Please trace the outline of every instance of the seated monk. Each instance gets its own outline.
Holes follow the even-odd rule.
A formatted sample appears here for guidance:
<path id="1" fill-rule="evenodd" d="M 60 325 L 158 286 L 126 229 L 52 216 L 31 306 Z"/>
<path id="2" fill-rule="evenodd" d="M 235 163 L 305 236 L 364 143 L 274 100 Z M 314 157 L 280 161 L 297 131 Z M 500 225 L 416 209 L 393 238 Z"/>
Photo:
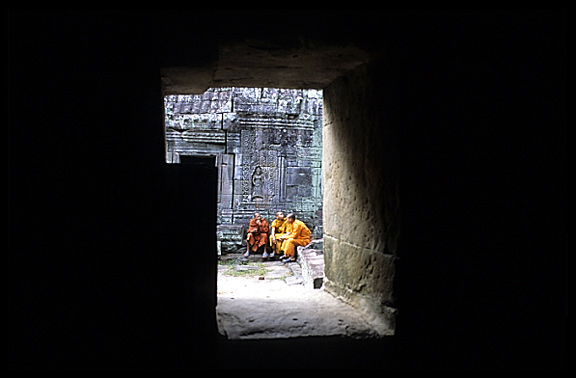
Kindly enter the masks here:
<path id="1" fill-rule="evenodd" d="M 247 235 L 247 250 L 244 256 L 248 258 L 250 251 L 255 252 L 262 246 L 266 246 L 268 243 L 268 238 L 269 226 L 267 220 L 261 217 L 260 213 L 256 212 L 253 219 L 250 221 L 248 230 Z"/>
<path id="2" fill-rule="evenodd" d="M 303 222 L 295 219 L 295 215 L 291 213 L 287 217 L 286 221 L 291 229 L 290 233 L 277 238 L 282 242 L 281 248 L 285 255 L 281 259 L 285 262 L 292 262 L 296 261 L 295 256 L 295 250 L 296 246 L 307 246 L 311 241 L 311 232 Z"/>
<path id="3" fill-rule="evenodd" d="M 288 232 L 287 228 L 288 224 L 287 225 L 286 219 L 282 211 L 278 211 L 276 214 L 276 219 L 272 223 L 270 227 L 270 243 L 272 250 L 270 257 L 274 258 L 274 254 L 281 254 L 281 242 L 277 238 Z M 267 257 L 267 253 L 263 253 L 263 257 Z"/>

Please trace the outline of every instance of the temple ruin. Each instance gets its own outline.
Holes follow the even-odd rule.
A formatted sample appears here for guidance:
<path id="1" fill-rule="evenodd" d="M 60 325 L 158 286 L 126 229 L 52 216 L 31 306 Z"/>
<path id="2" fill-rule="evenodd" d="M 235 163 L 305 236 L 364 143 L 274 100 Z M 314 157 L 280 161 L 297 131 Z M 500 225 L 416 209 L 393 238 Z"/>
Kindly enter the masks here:
<path id="1" fill-rule="evenodd" d="M 166 162 L 179 164 L 187 160 L 215 164 L 218 169 L 218 224 L 217 231 L 222 253 L 233 252 L 246 247 L 241 247 L 246 227 L 256 210 L 271 222 L 277 211 L 293 212 L 309 226 L 316 238 L 322 236 L 322 91 L 313 89 L 237 88 L 225 87 L 209 89 L 200 95 L 169 95 L 164 97 L 166 141 Z"/>

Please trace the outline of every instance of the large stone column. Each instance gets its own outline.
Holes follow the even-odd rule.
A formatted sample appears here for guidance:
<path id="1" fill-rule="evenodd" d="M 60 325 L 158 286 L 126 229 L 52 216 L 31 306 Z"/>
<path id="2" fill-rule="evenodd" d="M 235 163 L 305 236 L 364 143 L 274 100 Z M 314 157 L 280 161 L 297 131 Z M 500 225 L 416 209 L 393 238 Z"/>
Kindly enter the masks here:
<path id="1" fill-rule="evenodd" d="M 390 127 L 387 123 L 382 104 L 386 88 L 379 86 L 383 81 L 371 74 L 371 66 L 365 65 L 338 79 L 324 90 L 323 155 L 324 202 L 324 245 L 326 289 L 362 311 L 382 335 L 390 335 L 394 333 L 395 313 L 393 291 L 394 265 L 399 229 L 399 206 L 396 174 L 396 156 Z"/>

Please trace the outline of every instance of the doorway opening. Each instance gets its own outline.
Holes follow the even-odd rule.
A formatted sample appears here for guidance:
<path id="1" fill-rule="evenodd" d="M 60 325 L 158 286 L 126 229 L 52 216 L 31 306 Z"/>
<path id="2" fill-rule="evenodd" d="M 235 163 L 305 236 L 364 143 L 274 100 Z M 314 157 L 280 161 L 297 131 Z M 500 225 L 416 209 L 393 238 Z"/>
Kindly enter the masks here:
<path id="1" fill-rule="evenodd" d="M 271 224 L 277 212 L 294 213 L 310 228 L 313 239 L 322 239 L 322 91 L 313 89 L 243 88 L 210 88 L 200 95 L 170 95 L 164 97 L 166 152 L 166 163 L 203 164 L 215 165 L 218 170 L 218 201 L 217 208 L 219 251 L 220 256 L 246 251 L 246 230 L 256 211 Z"/>
<path id="2" fill-rule="evenodd" d="M 322 160 L 323 92 L 315 89 L 295 89 L 227 87 L 210 89 L 199 95 L 169 95 L 164 97 L 166 154 L 166 162 L 170 164 L 195 164 L 216 166 L 218 170 L 217 238 L 218 264 L 217 303 L 217 320 L 219 331 L 229 339 L 258 339 L 340 335 L 355 337 L 365 337 L 374 334 L 369 325 L 350 307 L 323 290 L 324 271 L 322 213 L 323 205 Z M 270 228 L 279 210 L 286 216 L 291 212 L 307 226 L 311 233 L 310 244 L 296 248 L 297 262 L 283 263 L 278 252 L 274 255 L 269 240 Z M 252 250 L 247 243 L 247 231 L 256 212 L 269 224 L 265 245 Z"/>

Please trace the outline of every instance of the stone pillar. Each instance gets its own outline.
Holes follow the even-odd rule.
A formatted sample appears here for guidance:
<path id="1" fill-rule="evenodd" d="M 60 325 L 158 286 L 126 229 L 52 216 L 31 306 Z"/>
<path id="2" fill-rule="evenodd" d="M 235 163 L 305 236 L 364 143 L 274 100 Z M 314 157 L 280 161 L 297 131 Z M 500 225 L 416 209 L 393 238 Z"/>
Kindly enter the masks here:
<path id="1" fill-rule="evenodd" d="M 386 89 L 378 85 L 383 81 L 373 75 L 369 66 L 365 65 L 336 80 L 324 90 L 323 153 L 324 205 L 323 212 L 325 271 L 325 288 L 329 291 L 362 311 L 382 335 L 389 335 L 394 333 L 395 313 L 393 293 L 394 264 L 399 227 L 397 182 L 395 173 L 396 161 L 393 140 L 386 121 L 386 115 L 382 113 L 382 94 Z"/>

